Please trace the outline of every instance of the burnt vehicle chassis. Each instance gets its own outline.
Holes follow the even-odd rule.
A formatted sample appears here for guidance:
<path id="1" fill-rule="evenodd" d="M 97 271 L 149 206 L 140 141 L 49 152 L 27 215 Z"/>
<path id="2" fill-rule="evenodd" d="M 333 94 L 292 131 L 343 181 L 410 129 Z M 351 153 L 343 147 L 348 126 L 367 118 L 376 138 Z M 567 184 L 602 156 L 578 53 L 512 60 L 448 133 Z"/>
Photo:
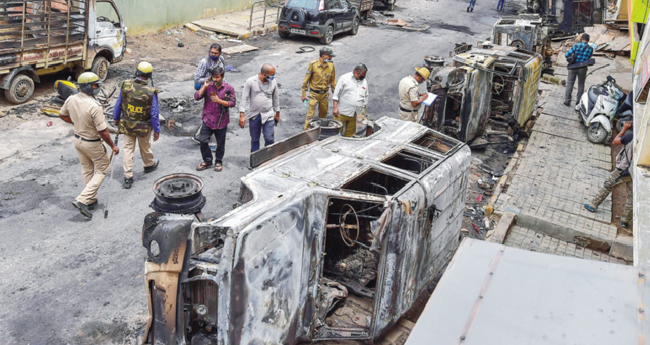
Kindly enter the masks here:
<path id="1" fill-rule="evenodd" d="M 434 102 L 425 108 L 424 113 L 420 122 L 430 128 L 444 133 L 464 142 L 471 142 L 485 134 L 490 118 L 503 125 L 512 127 L 517 132 L 523 128 L 533 113 L 542 71 L 542 59 L 540 54 L 510 46 L 493 45 L 491 42 L 481 43 L 484 48 L 472 48 L 468 44 L 465 49 L 456 50 L 452 66 L 433 66 L 429 81 L 429 91 L 437 96 Z"/>
<path id="2" fill-rule="evenodd" d="M 240 206 L 214 221 L 200 221 L 194 215 L 151 213 L 146 217 L 143 229 L 143 244 L 147 249 L 145 276 L 150 315 L 145 335 L 145 344 L 294 344 L 298 342 L 338 339 L 360 339 L 375 342 L 410 308 L 440 270 L 458 245 L 470 164 L 470 150 L 465 144 L 415 123 L 385 117 L 376 122 L 374 133 L 364 138 L 331 137 L 322 141 L 312 140 L 315 128 L 264 149 L 278 154 L 241 179 Z M 280 148 L 287 143 L 291 146 L 300 145 L 287 151 Z"/>

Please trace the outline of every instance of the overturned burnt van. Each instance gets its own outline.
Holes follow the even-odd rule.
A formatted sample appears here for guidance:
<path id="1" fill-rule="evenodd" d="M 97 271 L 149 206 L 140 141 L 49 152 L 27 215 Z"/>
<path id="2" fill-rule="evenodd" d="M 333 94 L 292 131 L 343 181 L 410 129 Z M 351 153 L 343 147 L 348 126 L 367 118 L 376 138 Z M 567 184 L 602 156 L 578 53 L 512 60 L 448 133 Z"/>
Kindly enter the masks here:
<path id="1" fill-rule="evenodd" d="M 470 164 L 470 150 L 465 144 L 415 123 L 385 117 L 377 121 L 367 137 L 357 138 L 331 137 L 318 142 L 318 128 L 306 131 L 261 150 L 264 162 L 241 180 L 239 207 L 215 220 L 199 221 L 205 217 L 190 214 L 199 212 L 204 199 L 191 202 L 185 198 L 178 214 L 155 212 L 146 216 L 142 238 L 148 253 L 145 265 L 145 276 L 150 315 L 145 334 L 145 344 L 294 344 L 299 342 L 339 339 L 360 339 L 372 342 L 382 335 L 409 309 L 440 270 L 458 245 Z M 201 185 L 187 176 L 163 191 L 167 203 L 173 193 L 187 187 L 199 192 Z"/>
<path id="2" fill-rule="evenodd" d="M 429 80 L 429 92 L 437 96 L 434 102 L 426 107 L 420 122 L 428 127 L 458 139 L 464 142 L 470 142 L 484 134 L 490 117 L 500 120 L 517 130 L 524 126 L 533 113 L 538 91 L 542 67 L 542 59 L 540 54 L 510 46 L 495 45 L 490 42 L 483 42 L 480 48 L 471 48 L 471 45 L 466 45 L 464 50 L 457 50 L 453 58 L 453 66 L 433 66 Z"/>

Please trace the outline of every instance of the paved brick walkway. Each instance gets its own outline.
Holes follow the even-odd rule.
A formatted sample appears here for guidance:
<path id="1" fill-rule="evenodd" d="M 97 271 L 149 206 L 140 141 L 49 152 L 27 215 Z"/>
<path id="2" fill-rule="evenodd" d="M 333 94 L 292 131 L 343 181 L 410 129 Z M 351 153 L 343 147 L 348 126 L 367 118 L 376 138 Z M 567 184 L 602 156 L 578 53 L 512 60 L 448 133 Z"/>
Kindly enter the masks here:
<path id="1" fill-rule="evenodd" d="M 564 256 L 569 256 L 578 258 L 616 263 L 631 265 L 632 264 L 625 261 L 602 253 L 578 246 L 574 244 L 551 237 L 520 226 L 515 226 L 509 232 L 504 244 L 508 246 L 527 250 Z"/>
<path id="2" fill-rule="evenodd" d="M 497 210 L 509 211 L 522 216 L 528 216 L 564 228 L 568 228 L 582 234 L 587 238 L 610 243 L 616 239 L 617 228 L 611 224 L 611 194 L 594 214 L 584 210 L 583 204 L 588 203 L 602 185 L 612 168 L 611 151 L 608 146 L 592 144 L 586 139 L 586 130 L 577 117 L 572 107 L 567 107 L 562 104 L 564 88 L 558 87 L 547 92 L 540 102 L 545 107 L 536 122 L 527 144 L 519 159 L 506 191 L 500 194 L 495 205 Z"/>

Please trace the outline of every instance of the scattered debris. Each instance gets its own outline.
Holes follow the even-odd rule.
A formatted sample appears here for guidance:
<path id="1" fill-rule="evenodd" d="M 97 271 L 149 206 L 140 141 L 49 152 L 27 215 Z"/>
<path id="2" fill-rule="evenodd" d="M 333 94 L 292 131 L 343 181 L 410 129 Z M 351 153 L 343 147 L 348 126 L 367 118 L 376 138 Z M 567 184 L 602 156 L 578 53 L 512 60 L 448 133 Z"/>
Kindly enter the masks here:
<path id="1" fill-rule="evenodd" d="M 241 45 L 225 48 L 223 49 L 223 53 L 231 55 L 250 51 L 258 50 L 260 48 L 252 45 L 243 44 Z M 227 40 L 230 41 L 232 40 Z"/>
<path id="2" fill-rule="evenodd" d="M 544 74 L 542 77 L 542 81 L 548 83 L 557 84 L 555 85 L 565 86 L 566 84 L 566 79 L 562 79 L 551 75 L 549 74 Z"/>
<path id="3" fill-rule="evenodd" d="M 228 39 L 225 41 L 229 42 L 236 43 L 242 43 L 242 41 L 237 39 Z"/>
<path id="4" fill-rule="evenodd" d="M 235 69 L 233 65 L 230 64 L 225 66 L 225 71 L 230 72 L 239 72 L 239 70 Z"/>
<path id="5" fill-rule="evenodd" d="M 406 22 L 401 19 L 389 19 L 387 22 L 388 25 L 402 26 L 401 27 L 408 25 L 409 23 Z"/>

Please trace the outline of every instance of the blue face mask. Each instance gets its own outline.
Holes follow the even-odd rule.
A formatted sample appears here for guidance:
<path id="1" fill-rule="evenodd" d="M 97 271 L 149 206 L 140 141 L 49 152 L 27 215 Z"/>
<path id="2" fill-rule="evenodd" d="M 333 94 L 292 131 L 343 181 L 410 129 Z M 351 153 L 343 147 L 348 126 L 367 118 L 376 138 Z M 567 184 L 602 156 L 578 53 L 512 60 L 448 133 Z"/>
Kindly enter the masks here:
<path id="1" fill-rule="evenodd" d="M 211 60 L 216 61 L 218 60 L 220 56 L 216 56 L 210 55 L 209 58 L 210 56 Z"/>
<path id="2" fill-rule="evenodd" d="M 332 60 L 330 59 L 325 59 L 324 62 L 327 63 L 332 62 Z"/>
<path id="3" fill-rule="evenodd" d="M 275 76 L 274 75 L 272 76 L 268 76 L 267 74 L 266 79 L 267 81 L 271 81 L 274 80 Z"/>

